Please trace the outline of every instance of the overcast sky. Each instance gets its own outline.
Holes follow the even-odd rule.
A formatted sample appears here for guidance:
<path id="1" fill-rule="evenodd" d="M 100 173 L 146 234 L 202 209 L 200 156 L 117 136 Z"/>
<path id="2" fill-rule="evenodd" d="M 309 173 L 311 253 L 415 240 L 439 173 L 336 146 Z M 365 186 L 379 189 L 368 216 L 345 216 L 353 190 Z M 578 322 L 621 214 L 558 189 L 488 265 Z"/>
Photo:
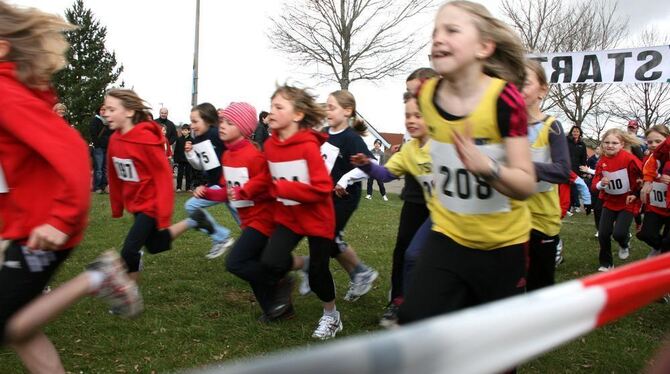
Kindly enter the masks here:
<path id="1" fill-rule="evenodd" d="M 340 88 L 335 84 L 320 85 L 303 73 L 306 68 L 291 65 L 287 58 L 272 50 L 266 37 L 269 25 L 269 18 L 278 14 L 284 1 L 276 0 L 257 0 L 235 1 L 201 0 L 201 17 L 198 102 L 209 101 L 219 108 L 233 101 L 247 101 L 256 107 L 258 111 L 267 110 L 276 83 L 298 83 L 302 86 L 311 87 L 320 100 L 325 101 L 328 93 Z M 117 60 L 124 65 L 122 79 L 152 106 L 155 116 L 162 103 L 170 109 L 170 118 L 176 123 L 187 122 L 190 111 L 196 0 L 165 1 L 157 0 L 85 0 L 85 4 L 108 30 L 107 48 L 116 52 Z M 356 97 L 358 110 L 378 131 L 404 133 L 404 108 L 401 100 L 405 79 L 404 75 L 373 83 L 355 82 L 348 87 Z M 670 34 L 670 2 L 666 0 L 619 0 L 619 8 L 622 14 L 630 18 L 630 36 L 653 24 L 661 33 Z M 11 3 L 39 8 L 45 11 L 62 15 L 73 4 L 73 0 L 5 0 Z M 429 41 L 434 11 L 415 19 L 412 29 L 424 27 L 422 32 Z M 419 54 L 409 69 L 414 69 L 428 64 L 428 48 Z M 481 1 L 495 14 L 499 14 L 499 0 Z"/>

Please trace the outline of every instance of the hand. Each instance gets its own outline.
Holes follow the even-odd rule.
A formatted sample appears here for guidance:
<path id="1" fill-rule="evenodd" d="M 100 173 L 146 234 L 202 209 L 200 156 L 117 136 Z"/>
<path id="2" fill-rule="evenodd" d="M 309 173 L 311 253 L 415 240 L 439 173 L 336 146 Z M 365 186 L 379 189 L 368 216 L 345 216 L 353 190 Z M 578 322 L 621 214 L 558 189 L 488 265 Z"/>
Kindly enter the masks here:
<path id="1" fill-rule="evenodd" d="M 628 205 L 634 202 L 637 198 L 635 195 L 628 195 L 626 198 L 626 205 Z"/>
<path id="2" fill-rule="evenodd" d="M 658 179 L 659 182 L 662 183 L 666 184 L 670 184 L 670 175 L 668 175 L 662 174 Z"/>
<path id="3" fill-rule="evenodd" d="M 346 191 L 347 190 L 339 185 L 336 185 L 334 189 L 335 192 L 337 196 L 341 198 L 348 195 L 349 193 Z"/>
<path id="4" fill-rule="evenodd" d="M 471 173 L 477 176 L 483 177 L 491 175 L 493 172 L 493 160 L 479 150 L 475 144 L 472 135 L 472 125 L 466 121 L 463 133 L 458 133 L 456 130 L 452 131 L 452 138 L 458 155 L 465 168 Z"/>
<path id="5" fill-rule="evenodd" d="M 648 196 L 650 193 L 652 189 L 652 183 L 650 182 L 644 182 L 640 194 L 641 201 L 646 204 L 648 201 Z"/>
<path id="6" fill-rule="evenodd" d="M 609 179 L 607 177 L 603 177 L 600 182 L 603 187 L 607 187 L 609 184 Z"/>
<path id="7" fill-rule="evenodd" d="M 233 201 L 240 200 L 240 194 L 241 188 L 238 186 L 234 186 L 236 187 L 229 188 L 228 191 L 228 197 L 230 201 Z"/>
<path id="8" fill-rule="evenodd" d="M 365 155 L 361 153 L 357 153 L 356 155 L 351 156 L 350 160 L 353 165 L 358 166 L 366 165 L 370 163 L 370 162 L 369 158 Z"/>
<path id="9" fill-rule="evenodd" d="M 401 146 L 400 144 L 396 144 L 391 147 L 391 153 L 395 153 L 399 151 Z"/>
<path id="10" fill-rule="evenodd" d="M 579 166 L 579 169 L 580 171 L 585 173 L 588 172 L 589 169 L 588 166 L 581 165 L 583 166 Z"/>
<path id="11" fill-rule="evenodd" d="M 185 141 L 184 151 L 187 152 L 191 152 L 193 148 L 192 143 L 191 141 L 187 141 L 186 143 Z"/>
<path id="12" fill-rule="evenodd" d="M 69 239 L 69 235 L 64 233 L 52 226 L 47 224 L 44 224 L 33 229 L 30 234 L 26 246 L 32 249 L 49 250 L 54 250 L 58 249 Z"/>
<path id="13" fill-rule="evenodd" d="M 198 198 L 204 198 L 205 194 L 206 188 L 205 186 L 199 186 L 193 191 L 193 195 Z"/>

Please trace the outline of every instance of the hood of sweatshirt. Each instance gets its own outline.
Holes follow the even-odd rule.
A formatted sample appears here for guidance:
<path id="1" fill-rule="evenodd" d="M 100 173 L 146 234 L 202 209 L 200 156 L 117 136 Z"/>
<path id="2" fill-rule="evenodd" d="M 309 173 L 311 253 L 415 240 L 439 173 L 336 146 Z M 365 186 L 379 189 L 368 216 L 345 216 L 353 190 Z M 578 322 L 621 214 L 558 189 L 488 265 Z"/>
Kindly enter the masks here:
<path id="1" fill-rule="evenodd" d="M 15 63 L 11 62 L 0 62 L 0 78 L 4 78 L 12 80 L 18 82 L 23 85 L 23 87 L 31 92 L 31 93 L 51 106 L 55 105 L 58 101 L 55 93 L 52 88 L 46 89 L 40 89 L 32 87 L 26 86 L 23 82 L 19 81 L 17 74 L 17 68 Z"/>
<path id="2" fill-rule="evenodd" d="M 158 145 L 164 145 L 165 141 L 165 137 L 162 133 L 161 126 L 153 121 L 145 121 L 137 124 L 129 131 L 127 133 L 123 134 L 117 131 L 117 136 L 120 141 L 139 144 Z"/>
<path id="3" fill-rule="evenodd" d="M 269 139 L 272 143 L 279 147 L 289 147 L 294 145 L 304 143 L 313 142 L 319 147 L 328 140 L 328 134 L 324 133 L 318 132 L 312 129 L 301 129 L 295 134 L 289 138 L 283 141 L 280 140 L 277 131 L 273 131 L 273 135 Z"/>

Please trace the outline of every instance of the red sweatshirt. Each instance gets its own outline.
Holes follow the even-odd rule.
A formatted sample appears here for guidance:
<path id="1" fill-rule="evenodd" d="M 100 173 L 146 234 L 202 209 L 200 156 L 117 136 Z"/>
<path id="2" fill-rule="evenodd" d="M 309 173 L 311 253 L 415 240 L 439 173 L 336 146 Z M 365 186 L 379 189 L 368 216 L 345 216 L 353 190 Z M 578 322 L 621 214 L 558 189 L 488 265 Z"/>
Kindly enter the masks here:
<path id="1" fill-rule="evenodd" d="M 167 228 L 171 223 L 172 212 L 174 203 L 173 182 L 173 173 L 165 156 L 164 139 L 160 126 L 154 122 L 142 122 L 135 125 L 131 130 L 124 134 L 117 130 L 110 137 L 107 154 L 107 159 L 112 217 L 117 218 L 122 216 L 124 208 L 131 213 L 143 213 L 155 219 L 159 229 Z"/>
<path id="2" fill-rule="evenodd" d="M 652 187 L 652 191 L 647 198 L 647 204 L 645 204 L 645 211 L 654 213 L 666 217 L 670 217 L 670 210 L 667 203 L 668 199 L 668 185 L 657 181 L 657 178 L 664 174 L 666 175 L 670 175 L 670 162 L 666 161 L 662 168 L 660 162 L 655 159 L 654 155 L 646 156 L 643 162 L 643 169 L 644 181 L 653 183 Z"/>
<path id="3" fill-rule="evenodd" d="M 264 147 L 270 170 L 274 182 L 270 189 L 271 195 L 279 200 L 275 208 L 275 222 L 285 226 L 295 233 L 300 235 L 321 237 L 333 239 L 335 226 L 334 208 L 331 196 L 333 183 L 321 155 L 320 146 L 327 140 L 327 134 L 305 129 L 300 131 L 282 142 L 276 132 L 265 142 Z"/>
<path id="4" fill-rule="evenodd" d="M 608 176 L 609 181 L 609 186 L 605 189 L 600 191 L 599 197 L 603 202 L 603 207 L 607 208 L 613 211 L 627 210 L 634 214 L 639 214 L 639 205 L 637 202 L 626 206 L 626 197 L 638 191 L 639 189 L 638 179 L 642 178 L 641 163 L 639 159 L 627 151 L 621 151 L 613 157 L 603 155 L 598 162 L 596 168 L 595 175 L 592 182 L 592 189 L 596 190 L 598 182 L 600 182 L 604 176 Z"/>
<path id="5" fill-rule="evenodd" d="M 0 61 L 0 171 L 0 237 L 7 239 L 27 239 L 34 228 L 43 224 L 48 224 L 70 236 L 69 240 L 60 248 L 65 249 L 72 248 L 80 242 L 88 220 L 88 209 L 90 204 L 91 168 L 87 145 L 78 132 L 52 111 L 52 106 L 58 101 L 51 90 L 43 91 L 28 88 L 16 78 L 16 68 L 14 63 Z"/>
<path id="6" fill-rule="evenodd" d="M 249 140 L 243 139 L 232 144 L 226 143 L 227 150 L 223 154 L 221 162 L 223 166 L 223 173 L 219 185 L 226 188 L 216 189 L 206 188 L 204 197 L 208 200 L 215 201 L 228 201 L 228 189 L 238 189 L 240 199 L 231 203 L 236 207 L 241 221 L 241 228 L 252 227 L 269 237 L 274 229 L 273 214 L 276 200 L 270 195 L 269 191 L 272 181 L 265 156 Z"/>

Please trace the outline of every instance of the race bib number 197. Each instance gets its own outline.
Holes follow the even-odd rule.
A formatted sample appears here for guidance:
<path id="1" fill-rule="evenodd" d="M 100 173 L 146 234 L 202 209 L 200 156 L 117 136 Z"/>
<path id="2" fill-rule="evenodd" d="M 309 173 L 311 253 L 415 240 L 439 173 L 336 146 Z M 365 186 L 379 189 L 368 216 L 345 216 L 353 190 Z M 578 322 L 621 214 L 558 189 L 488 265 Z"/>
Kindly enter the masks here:
<path id="1" fill-rule="evenodd" d="M 132 159 L 125 159 L 114 157 L 112 159 L 115 169 L 118 178 L 124 181 L 129 182 L 140 182 L 139 176 L 135 167 Z"/>
<path id="2" fill-rule="evenodd" d="M 0 193 L 8 193 L 9 191 L 8 187 L 4 174 L 2 167 L 0 165 Z"/>

